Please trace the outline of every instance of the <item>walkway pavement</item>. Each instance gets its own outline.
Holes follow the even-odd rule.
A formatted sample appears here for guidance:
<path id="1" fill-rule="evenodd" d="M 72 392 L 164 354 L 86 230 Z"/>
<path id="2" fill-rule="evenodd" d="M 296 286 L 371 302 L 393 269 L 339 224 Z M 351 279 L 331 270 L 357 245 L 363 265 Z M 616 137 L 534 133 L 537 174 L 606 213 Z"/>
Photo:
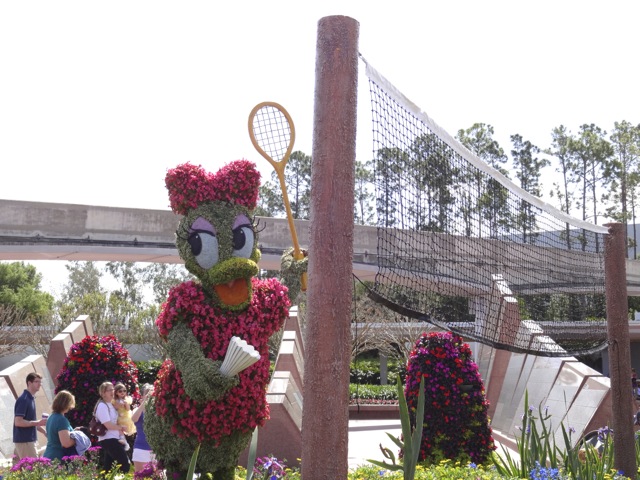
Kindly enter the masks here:
<path id="1" fill-rule="evenodd" d="M 350 469 L 355 468 L 360 465 L 368 464 L 367 460 L 370 459 L 381 461 L 385 460 L 379 447 L 380 443 L 384 447 L 392 450 L 397 455 L 397 447 L 388 436 L 386 432 L 396 437 L 400 436 L 401 432 L 401 425 L 400 420 L 386 419 L 381 419 L 377 420 L 349 420 L 348 460 Z"/>
<path id="2" fill-rule="evenodd" d="M 398 449 L 386 433 L 387 432 L 396 437 L 400 436 L 401 432 L 401 425 L 400 420 L 386 419 L 381 419 L 377 420 L 349 420 L 349 427 L 348 458 L 349 469 L 353 469 L 361 465 L 369 464 L 368 459 L 372 459 L 382 461 L 386 460 L 383 456 L 380 450 L 379 445 L 390 449 L 397 456 Z M 501 440 L 509 441 L 499 432 L 495 431 L 493 437 L 497 448 L 496 453 L 503 454 L 503 445 L 514 460 L 519 458 L 514 446 L 499 442 Z"/>

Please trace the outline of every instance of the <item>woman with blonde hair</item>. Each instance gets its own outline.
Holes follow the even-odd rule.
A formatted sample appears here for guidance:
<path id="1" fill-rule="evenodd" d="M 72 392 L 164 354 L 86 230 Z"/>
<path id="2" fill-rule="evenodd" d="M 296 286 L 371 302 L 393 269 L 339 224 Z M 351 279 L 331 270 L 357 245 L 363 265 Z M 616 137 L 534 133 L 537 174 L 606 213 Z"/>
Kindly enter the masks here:
<path id="1" fill-rule="evenodd" d="M 53 413 L 48 418 L 46 426 L 47 438 L 47 446 L 43 455 L 45 458 L 62 460 L 65 455 L 64 450 L 74 448 L 76 443 L 71 434 L 72 428 L 65 414 L 75 407 L 75 397 L 68 390 L 61 390 L 54 398 L 51 408 Z"/>
<path id="2" fill-rule="evenodd" d="M 130 463 L 129 458 L 123 446 L 118 440 L 123 433 L 123 427 L 117 424 L 118 413 L 112 403 L 114 398 L 114 387 L 113 383 L 107 381 L 102 383 L 98 388 L 100 399 L 95 406 L 94 413 L 96 419 L 102 423 L 107 429 L 105 435 L 98 437 L 98 445 L 102 448 L 103 458 L 103 466 L 106 471 L 110 471 L 114 462 L 120 466 L 120 473 L 128 473 L 130 469 Z"/>

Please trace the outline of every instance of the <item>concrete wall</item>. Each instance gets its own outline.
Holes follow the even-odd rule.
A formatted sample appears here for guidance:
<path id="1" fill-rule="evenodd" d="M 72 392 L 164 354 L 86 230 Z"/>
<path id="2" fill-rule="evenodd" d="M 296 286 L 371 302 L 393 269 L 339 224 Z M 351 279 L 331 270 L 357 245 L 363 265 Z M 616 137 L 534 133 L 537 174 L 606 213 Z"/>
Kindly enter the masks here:
<path id="1" fill-rule="evenodd" d="M 301 434 L 304 376 L 304 347 L 296 310 L 293 308 L 285 324 L 283 338 L 276 361 L 273 376 L 267 391 L 267 398 L 270 408 L 270 419 L 258 431 L 257 457 L 273 455 L 280 459 L 286 459 L 289 466 L 299 466 L 299 460 L 302 455 L 302 439 Z M 242 453 L 239 463 L 246 467 L 248 458 L 249 448 Z"/>
<path id="2" fill-rule="evenodd" d="M 13 434 L 13 428 L 14 410 L 16 398 L 26 389 L 26 378 L 29 373 L 36 372 L 43 375 L 42 387 L 35 397 L 38 417 L 45 412 L 50 413 L 50 406 L 54 396 L 54 390 L 53 381 L 46 367 L 44 359 L 41 355 L 30 355 L 0 372 L 0 416 L 0 458 L 5 459 L 11 458 L 14 453 Z M 46 437 L 38 432 L 38 447 L 41 452 L 46 446 Z"/>
<path id="3" fill-rule="evenodd" d="M 575 430 L 571 438 L 574 445 L 584 434 L 610 424 L 612 417 L 610 382 L 608 377 L 571 357 L 541 357 L 532 355 L 502 352 L 502 355 L 489 355 L 487 351 L 488 347 L 478 349 L 484 352 L 484 357 L 478 357 L 480 370 L 487 372 L 490 377 L 493 370 L 505 371 L 504 381 L 499 392 L 486 393 L 497 400 L 490 407 L 492 426 L 496 440 L 515 449 L 515 438 L 521 434 L 518 428 L 522 423 L 522 416 L 525 411 L 525 395 L 528 395 L 528 406 L 534 408 L 537 417 L 539 408 L 546 414 L 550 415 L 551 429 L 558 446 L 563 447 L 565 443 L 562 434 L 562 424 L 567 430 L 571 428 Z M 487 358 L 491 358 L 491 364 L 487 366 Z M 501 369 L 496 363 L 502 363 Z"/>

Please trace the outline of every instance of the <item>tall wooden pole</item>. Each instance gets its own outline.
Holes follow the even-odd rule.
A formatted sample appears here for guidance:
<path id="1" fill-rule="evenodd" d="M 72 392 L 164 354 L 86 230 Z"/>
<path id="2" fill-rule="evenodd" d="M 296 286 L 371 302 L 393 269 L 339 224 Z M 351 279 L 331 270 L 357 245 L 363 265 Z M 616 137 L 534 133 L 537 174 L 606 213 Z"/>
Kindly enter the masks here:
<path id="1" fill-rule="evenodd" d="M 351 352 L 350 316 L 352 297 L 352 288 L 355 154 L 359 23 L 353 19 L 343 16 L 329 16 L 321 19 L 318 24 L 316 59 L 316 76 L 312 156 L 310 231 L 307 302 L 307 324 L 305 336 L 305 380 L 302 425 L 302 477 L 306 480 L 324 479 L 329 480 L 346 479 L 348 472 L 348 408 L 349 368 Z"/>
<path id="2" fill-rule="evenodd" d="M 612 404 L 612 428 L 614 432 L 614 465 L 616 470 L 623 471 L 625 476 L 636 480 L 636 462 L 633 420 L 631 377 L 630 344 L 628 314 L 626 267 L 626 232 L 623 224 L 613 223 L 605 225 L 610 231 L 605 237 L 605 279 L 607 323 Z"/>

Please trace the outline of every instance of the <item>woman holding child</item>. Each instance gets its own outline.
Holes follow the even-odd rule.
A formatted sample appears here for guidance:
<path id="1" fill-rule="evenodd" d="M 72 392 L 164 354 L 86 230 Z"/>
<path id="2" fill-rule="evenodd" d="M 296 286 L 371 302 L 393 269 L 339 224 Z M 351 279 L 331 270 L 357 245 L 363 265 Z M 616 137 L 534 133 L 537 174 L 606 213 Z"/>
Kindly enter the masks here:
<path id="1" fill-rule="evenodd" d="M 94 412 L 96 419 L 102 423 L 107 429 L 105 435 L 98 437 L 99 445 L 102 449 L 104 463 L 102 464 L 107 471 L 111 470 L 113 463 L 117 463 L 120 467 L 120 473 L 128 473 L 130 469 L 130 462 L 124 446 L 120 441 L 120 438 L 124 433 L 125 428 L 118 424 L 118 412 L 113 404 L 115 387 L 111 382 L 103 382 L 99 387 L 99 393 L 100 399 L 96 405 Z"/>

